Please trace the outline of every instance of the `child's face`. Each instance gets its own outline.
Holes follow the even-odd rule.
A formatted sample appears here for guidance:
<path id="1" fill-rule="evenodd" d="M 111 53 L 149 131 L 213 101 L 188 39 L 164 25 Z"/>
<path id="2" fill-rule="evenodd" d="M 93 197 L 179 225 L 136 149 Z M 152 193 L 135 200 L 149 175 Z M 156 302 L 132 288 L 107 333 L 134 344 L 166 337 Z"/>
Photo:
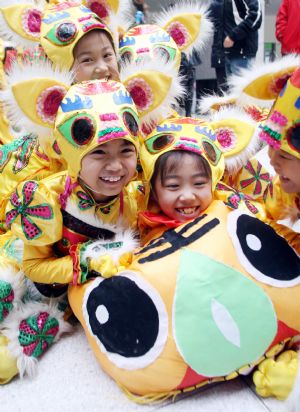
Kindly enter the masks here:
<path id="1" fill-rule="evenodd" d="M 185 154 L 181 159 L 180 164 L 171 170 L 164 178 L 162 184 L 160 176 L 157 176 L 154 186 L 154 193 L 159 206 L 165 215 L 180 222 L 184 222 L 196 218 L 209 206 L 213 199 L 211 179 L 206 176 L 204 170 L 200 169 L 196 159 Z"/>
<path id="2" fill-rule="evenodd" d="M 273 167 L 278 175 L 280 180 L 280 184 L 283 191 L 287 193 L 300 193 L 300 160 L 294 156 L 285 151 L 281 150 L 275 150 L 270 145 L 268 153 L 270 158 L 270 162 Z"/>
<path id="3" fill-rule="evenodd" d="M 73 68 L 76 73 L 76 82 L 80 82 L 88 80 L 102 79 L 106 78 L 109 80 L 119 81 L 119 73 L 116 55 L 111 42 L 106 33 L 100 30 L 94 30 L 82 37 L 74 49 L 74 61 Z"/>
<path id="4" fill-rule="evenodd" d="M 81 167 L 80 176 L 84 183 L 86 183 L 92 191 L 95 200 L 99 202 L 106 202 L 112 197 L 119 195 L 123 188 L 134 176 L 136 172 L 137 157 L 134 145 L 127 141 L 122 139 L 118 139 L 102 144 L 86 155 L 84 157 L 81 163 Z"/>

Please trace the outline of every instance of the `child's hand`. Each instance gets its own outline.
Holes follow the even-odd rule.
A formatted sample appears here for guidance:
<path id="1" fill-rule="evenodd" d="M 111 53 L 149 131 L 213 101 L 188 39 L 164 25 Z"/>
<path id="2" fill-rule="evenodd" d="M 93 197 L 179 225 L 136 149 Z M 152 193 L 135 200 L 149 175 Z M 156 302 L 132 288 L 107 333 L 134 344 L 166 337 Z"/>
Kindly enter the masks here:
<path id="1" fill-rule="evenodd" d="M 91 258 L 89 262 L 89 270 L 92 271 L 98 272 L 102 277 L 107 278 L 114 276 L 118 271 L 118 267 L 117 266 L 110 255 L 103 255 L 96 258 Z"/>

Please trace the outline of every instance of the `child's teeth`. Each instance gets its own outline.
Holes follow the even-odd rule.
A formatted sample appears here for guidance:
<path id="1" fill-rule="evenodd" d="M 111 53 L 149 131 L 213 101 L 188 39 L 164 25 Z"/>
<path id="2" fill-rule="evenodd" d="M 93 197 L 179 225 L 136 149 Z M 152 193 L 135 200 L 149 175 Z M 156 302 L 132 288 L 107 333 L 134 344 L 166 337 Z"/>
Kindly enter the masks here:
<path id="1" fill-rule="evenodd" d="M 190 214 L 194 212 L 195 212 L 196 208 L 195 207 L 193 208 L 184 208 L 178 209 L 181 213 L 186 214 Z"/>
<path id="2" fill-rule="evenodd" d="M 119 181 L 121 178 L 119 177 L 102 177 L 103 180 L 113 182 Z"/>

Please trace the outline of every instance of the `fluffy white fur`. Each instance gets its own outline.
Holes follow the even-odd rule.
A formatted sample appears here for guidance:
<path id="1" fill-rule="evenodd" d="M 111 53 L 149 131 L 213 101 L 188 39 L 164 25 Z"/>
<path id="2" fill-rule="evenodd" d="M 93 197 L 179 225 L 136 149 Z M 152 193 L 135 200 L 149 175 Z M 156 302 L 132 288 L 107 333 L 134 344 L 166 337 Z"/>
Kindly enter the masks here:
<path id="1" fill-rule="evenodd" d="M 300 62 L 300 55 L 291 54 L 283 57 L 273 62 L 262 64 L 254 64 L 248 69 L 241 69 L 239 75 L 232 75 L 227 81 L 229 85 L 229 88 L 234 95 L 241 96 L 244 89 L 252 82 L 259 77 L 267 74 L 272 73 L 276 74 L 277 72 L 290 67 L 295 67 L 299 66 Z"/>
<path id="2" fill-rule="evenodd" d="M 214 114 L 215 110 L 211 108 L 213 107 L 212 106 L 217 104 L 221 106 L 224 105 L 232 103 L 230 102 L 235 102 L 237 98 L 237 96 L 230 93 L 231 94 L 225 94 L 221 96 L 218 95 L 214 93 L 210 94 L 208 94 L 203 96 L 199 99 L 198 106 L 200 110 L 201 113 L 206 114 Z"/>
<path id="3" fill-rule="evenodd" d="M 0 0 L 0 38 L 11 42 L 15 46 L 28 47 L 32 47 L 40 42 L 38 36 L 35 41 L 28 40 L 24 37 L 22 37 L 14 31 L 10 27 L 2 14 L 1 9 L 6 7 L 21 4 L 25 4 L 32 5 L 32 7 L 39 10 L 43 12 L 44 8 L 47 3 L 42 0 L 37 1 L 33 0 L 9 0 L 11 1 L 4 0 Z"/>
<path id="4" fill-rule="evenodd" d="M 0 265 L 0 280 L 1 280 L 8 283 L 12 286 L 14 293 L 14 308 L 18 307 L 25 292 L 24 272 L 16 270 L 13 266 L 1 262 Z"/>
<path id="5" fill-rule="evenodd" d="M 194 50 L 200 51 L 204 48 L 208 41 L 211 37 L 213 33 L 213 25 L 208 17 L 209 2 L 204 2 L 188 0 L 186 1 L 183 0 L 176 2 L 174 6 L 170 8 L 164 9 L 158 14 L 154 15 L 153 22 L 164 29 L 168 24 L 171 19 L 175 17 L 186 13 L 199 14 L 201 15 L 200 28 L 199 34 L 193 43 L 183 50 L 189 58 Z"/>
<path id="6" fill-rule="evenodd" d="M 171 106 L 176 104 L 176 99 L 184 95 L 185 91 L 181 83 L 181 78 L 178 73 L 172 62 L 167 63 L 163 60 L 156 59 L 155 61 L 144 61 L 129 63 L 125 63 L 121 66 L 120 75 L 122 82 L 126 82 L 127 79 L 132 76 L 139 78 L 141 72 L 153 72 L 153 81 L 155 78 L 155 73 L 163 73 L 171 79 L 171 85 L 169 89 L 166 93 L 159 106 L 155 108 L 149 113 L 143 116 L 143 113 L 140 113 L 140 119 L 143 124 L 149 125 L 153 122 L 157 123 L 160 119 L 168 117 L 171 113 Z M 154 92 L 157 93 L 161 91 L 157 88 Z"/>
<path id="7" fill-rule="evenodd" d="M 85 260 L 89 258 L 97 258 L 104 255 L 110 255 L 117 265 L 119 257 L 123 254 L 128 252 L 132 252 L 133 250 L 139 246 L 139 243 L 135 236 L 135 233 L 129 229 L 115 234 L 114 238 L 108 241 L 106 240 L 98 240 L 90 244 L 85 251 L 83 255 L 83 259 Z M 105 248 L 105 244 L 113 243 L 111 242 L 122 242 L 122 246 L 118 248 L 111 248 L 109 249 Z"/>
<path id="8" fill-rule="evenodd" d="M 210 120 L 213 122 L 224 119 L 237 119 L 250 125 L 254 127 L 253 135 L 246 148 L 241 152 L 234 156 L 227 152 L 224 153 L 226 168 L 229 172 L 229 173 L 233 173 L 238 170 L 247 163 L 248 160 L 255 155 L 260 148 L 259 129 L 255 121 L 246 113 L 242 109 L 235 107 L 224 107 L 219 110 L 212 115 Z"/>
<path id="9" fill-rule="evenodd" d="M 26 374 L 31 377 L 35 375 L 38 360 L 24 354 L 21 346 L 18 340 L 19 330 L 19 326 L 22 320 L 31 316 L 35 316 L 41 312 L 45 312 L 49 313 L 50 317 L 53 317 L 57 319 L 59 323 L 59 330 L 53 342 L 57 342 L 62 333 L 70 332 L 72 328 L 70 324 L 64 321 L 63 317 L 64 313 L 58 310 L 56 305 L 52 303 L 47 304 L 38 302 L 31 302 L 21 306 L 18 310 L 11 313 L 3 325 L 4 329 L 2 333 L 9 339 L 9 343 L 8 348 L 12 354 L 17 358 L 17 365 L 21 378 Z"/>
<path id="10" fill-rule="evenodd" d="M 36 123 L 29 118 L 18 105 L 13 92 L 13 87 L 24 81 L 36 79 L 37 83 L 41 79 L 50 79 L 65 84 L 67 89 L 72 84 L 74 77 L 74 73 L 69 71 L 61 71 L 58 69 L 53 68 L 51 62 L 47 61 L 45 62 L 40 61 L 31 63 L 21 66 L 17 64 L 14 64 L 11 71 L 7 76 L 7 84 L 5 89 L 0 94 L 0 99 L 4 105 L 4 109 L 10 121 L 17 126 L 23 128 L 28 132 L 33 133 L 38 135 L 41 145 L 44 146 L 45 140 L 49 139 L 52 132 L 52 128 L 42 126 Z M 31 101 L 30 93 L 28 93 L 28 100 Z"/>

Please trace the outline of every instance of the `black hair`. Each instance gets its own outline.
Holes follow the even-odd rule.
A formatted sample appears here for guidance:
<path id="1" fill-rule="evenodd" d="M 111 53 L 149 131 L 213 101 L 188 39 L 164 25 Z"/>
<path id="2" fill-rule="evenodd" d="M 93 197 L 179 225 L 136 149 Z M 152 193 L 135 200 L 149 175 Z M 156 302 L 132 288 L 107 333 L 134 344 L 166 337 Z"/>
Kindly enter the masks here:
<path id="1" fill-rule="evenodd" d="M 181 161 L 184 155 L 188 155 L 195 160 L 199 169 L 204 172 L 204 174 L 207 179 L 211 179 L 212 176 L 211 169 L 207 160 L 202 156 L 196 153 L 188 151 L 178 150 L 174 150 L 165 153 L 159 157 L 155 164 L 154 171 L 151 180 L 151 186 L 153 189 L 157 178 L 160 178 L 161 183 L 163 186 L 167 175 L 171 172 L 180 168 Z"/>

